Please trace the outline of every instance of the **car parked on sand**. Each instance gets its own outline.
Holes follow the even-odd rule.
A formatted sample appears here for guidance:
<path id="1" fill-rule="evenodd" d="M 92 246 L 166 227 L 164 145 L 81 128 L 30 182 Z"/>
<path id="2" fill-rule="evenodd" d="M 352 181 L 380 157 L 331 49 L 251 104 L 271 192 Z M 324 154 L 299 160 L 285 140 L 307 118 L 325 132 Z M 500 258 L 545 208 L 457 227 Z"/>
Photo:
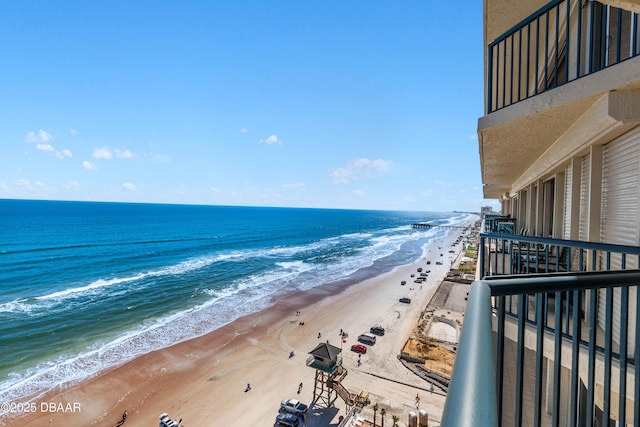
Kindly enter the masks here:
<path id="1" fill-rule="evenodd" d="M 379 326 L 375 326 L 370 328 L 370 332 L 373 334 L 377 335 L 382 336 L 385 334 L 385 330 L 383 327 Z"/>
<path id="2" fill-rule="evenodd" d="M 363 333 L 358 336 L 358 341 L 362 342 L 362 343 L 370 345 L 374 345 L 376 342 L 376 336 L 370 333 Z"/>
<path id="3" fill-rule="evenodd" d="M 399 302 L 403 303 L 407 303 L 407 304 L 411 303 L 411 299 L 407 297 L 403 297 L 399 299 Z"/>
<path id="4" fill-rule="evenodd" d="M 169 416 L 167 413 L 162 413 L 160 416 L 160 421 L 159 426 L 162 427 L 178 427 L 182 426 L 181 421 L 177 422 L 171 418 Z"/>
<path id="5" fill-rule="evenodd" d="M 283 425 L 291 427 L 297 427 L 299 424 L 299 420 L 298 416 L 294 415 L 295 414 L 285 412 L 285 413 L 278 414 L 276 418 L 276 423 L 282 425 Z"/>
<path id="6" fill-rule="evenodd" d="M 296 399 L 290 399 L 286 400 L 283 400 L 280 405 L 283 410 L 287 412 L 299 415 L 305 415 L 307 411 L 308 407 Z"/>
<path id="7" fill-rule="evenodd" d="M 351 346 L 351 350 L 358 353 L 362 353 L 363 354 L 367 352 L 367 347 L 361 344 L 355 344 Z"/>

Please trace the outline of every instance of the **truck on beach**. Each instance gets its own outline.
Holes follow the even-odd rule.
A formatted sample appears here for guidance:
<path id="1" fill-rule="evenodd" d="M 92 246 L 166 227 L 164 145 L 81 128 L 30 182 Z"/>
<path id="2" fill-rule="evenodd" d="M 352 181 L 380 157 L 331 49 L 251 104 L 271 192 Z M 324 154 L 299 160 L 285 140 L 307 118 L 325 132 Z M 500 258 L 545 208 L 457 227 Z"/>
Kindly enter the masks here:
<path id="1" fill-rule="evenodd" d="M 306 415 L 308 408 L 307 406 L 296 399 L 290 399 L 281 401 L 281 409 L 287 412 L 298 415 L 302 415 L 302 416 Z"/>

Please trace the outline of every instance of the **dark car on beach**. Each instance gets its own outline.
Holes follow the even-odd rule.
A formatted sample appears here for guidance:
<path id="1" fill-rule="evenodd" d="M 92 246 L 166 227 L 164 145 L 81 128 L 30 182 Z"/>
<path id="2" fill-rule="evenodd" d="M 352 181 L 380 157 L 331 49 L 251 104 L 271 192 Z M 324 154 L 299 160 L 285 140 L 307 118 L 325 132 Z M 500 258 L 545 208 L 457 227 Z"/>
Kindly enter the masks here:
<path id="1" fill-rule="evenodd" d="M 407 297 L 403 297 L 399 299 L 399 302 L 403 303 L 407 303 L 407 304 L 411 303 L 411 299 Z"/>
<path id="2" fill-rule="evenodd" d="M 373 334 L 377 335 L 382 336 L 385 334 L 385 330 L 383 327 L 379 326 L 375 326 L 370 328 L 370 332 Z"/>
<path id="3" fill-rule="evenodd" d="M 280 425 L 283 425 L 293 427 L 297 427 L 299 424 L 299 417 L 293 414 L 285 412 L 278 415 L 276 419 L 276 423 Z"/>

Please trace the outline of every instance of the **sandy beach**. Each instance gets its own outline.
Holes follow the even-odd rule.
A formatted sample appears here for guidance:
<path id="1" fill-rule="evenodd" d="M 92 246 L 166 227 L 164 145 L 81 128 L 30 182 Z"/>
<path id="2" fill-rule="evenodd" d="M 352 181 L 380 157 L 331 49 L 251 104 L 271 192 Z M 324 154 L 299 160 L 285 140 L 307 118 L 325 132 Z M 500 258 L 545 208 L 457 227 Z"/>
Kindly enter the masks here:
<path id="1" fill-rule="evenodd" d="M 443 393 L 430 392 L 429 384 L 404 367 L 397 357 L 422 312 L 462 249 L 462 244 L 452 246 L 462 230 L 452 228 L 446 236 L 430 243 L 423 260 L 344 288 L 328 285 L 279 297 L 269 309 L 239 319 L 207 335 L 147 354 L 71 389 L 49 393 L 29 408 L 30 414 L 6 421 L 11 426 L 116 426 L 127 410 L 126 426 L 153 426 L 158 424 L 158 416 L 166 411 L 174 420 L 182 419 L 184 427 L 205 426 L 273 426 L 281 400 L 294 397 L 309 405 L 313 398 L 314 370 L 306 366 L 307 354 L 321 341 L 343 348 L 343 366 L 349 371 L 342 384 L 353 393 L 368 392 L 371 404 L 362 411 L 365 418 L 373 418 L 371 406 L 375 403 L 386 410 L 385 423 L 392 425 L 391 415 L 400 416 L 400 425 L 406 425 L 408 412 L 416 409 L 416 395 L 420 396 L 420 407 L 428 412 L 431 419 L 438 425 L 445 398 Z M 338 418 L 346 413 L 346 404 L 338 398 L 332 408 L 323 404 L 312 406 L 303 425 L 308 426 L 338 425 Z M 350 351 L 358 336 L 376 324 L 387 330 L 358 362 L 358 354 Z M 426 267 L 426 260 L 431 260 L 429 278 L 420 286 L 409 277 L 419 267 Z M 345 344 L 339 337 L 341 329 L 349 334 Z M 401 297 L 411 297 L 411 304 L 399 303 Z M 298 387 L 301 382 L 304 386 L 298 395 Z M 249 382 L 252 390 L 245 391 Z"/>

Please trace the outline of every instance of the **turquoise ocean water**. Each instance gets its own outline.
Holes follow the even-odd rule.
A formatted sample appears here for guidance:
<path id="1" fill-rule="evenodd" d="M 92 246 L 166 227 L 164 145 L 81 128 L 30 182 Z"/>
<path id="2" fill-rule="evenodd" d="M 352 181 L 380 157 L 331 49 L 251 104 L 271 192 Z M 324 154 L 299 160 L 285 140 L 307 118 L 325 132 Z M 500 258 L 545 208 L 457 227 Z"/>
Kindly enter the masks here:
<path id="1" fill-rule="evenodd" d="M 0 401 L 19 401 L 58 386 L 85 379 L 106 368 L 119 365 L 141 354 L 210 332 L 242 316 L 266 308 L 274 295 L 311 288 L 339 280 L 369 277 L 420 258 L 426 241 L 443 235 L 443 229 L 411 229 L 412 222 L 454 225 L 468 218 L 465 214 L 447 213 L 276 208 L 0 200 L 0 348 Z"/>

